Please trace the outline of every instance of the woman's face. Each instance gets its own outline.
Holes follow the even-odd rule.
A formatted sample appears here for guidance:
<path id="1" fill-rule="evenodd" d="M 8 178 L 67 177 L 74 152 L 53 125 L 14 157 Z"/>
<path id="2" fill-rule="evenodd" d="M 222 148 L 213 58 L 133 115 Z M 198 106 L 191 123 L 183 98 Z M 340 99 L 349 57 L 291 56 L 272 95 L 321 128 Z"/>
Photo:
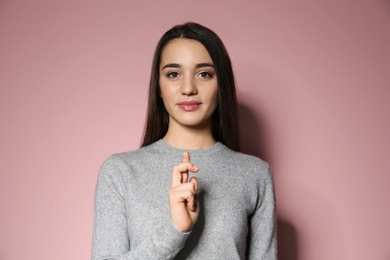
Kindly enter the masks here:
<path id="1" fill-rule="evenodd" d="M 160 73 L 159 81 L 161 94 L 165 107 L 169 115 L 169 127 L 181 127 L 202 128 L 211 126 L 211 117 L 217 106 L 217 101 L 218 85 L 216 73 L 213 62 L 204 46 L 199 42 L 195 40 L 183 39 L 174 39 L 166 45 L 161 54 Z"/>

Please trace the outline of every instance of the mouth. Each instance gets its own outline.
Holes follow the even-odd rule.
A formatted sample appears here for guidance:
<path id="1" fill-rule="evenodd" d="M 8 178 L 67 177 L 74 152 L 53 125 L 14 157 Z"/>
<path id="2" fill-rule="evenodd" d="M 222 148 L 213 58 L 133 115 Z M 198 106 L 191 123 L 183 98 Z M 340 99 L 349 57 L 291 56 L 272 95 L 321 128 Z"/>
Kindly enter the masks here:
<path id="1" fill-rule="evenodd" d="M 193 101 L 183 101 L 179 103 L 178 102 L 178 107 L 183 110 L 186 111 L 192 111 L 196 110 L 200 107 L 202 103 L 201 102 Z"/>

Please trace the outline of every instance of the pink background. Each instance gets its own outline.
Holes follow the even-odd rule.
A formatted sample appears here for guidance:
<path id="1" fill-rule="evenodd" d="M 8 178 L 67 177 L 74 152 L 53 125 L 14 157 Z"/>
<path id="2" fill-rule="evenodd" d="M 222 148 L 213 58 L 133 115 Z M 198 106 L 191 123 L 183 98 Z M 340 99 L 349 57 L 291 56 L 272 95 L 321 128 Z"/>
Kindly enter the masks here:
<path id="1" fill-rule="evenodd" d="M 173 25 L 187 21 L 197 21 L 213 29 L 221 36 L 231 55 L 236 75 L 246 152 L 258 155 L 269 161 L 274 171 L 278 211 L 280 260 L 345 260 L 390 260 L 390 166 L 390 4 L 389 0 L 361 1 L 211 1 L 112 1 L 20 1 L 1 0 L 0 8 L 0 259 L 8 260 L 27 259 L 90 259 L 93 216 L 93 198 L 97 174 L 103 160 L 113 153 L 136 149 L 139 145 L 145 116 L 147 88 L 153 50 L 161 34 Z"/>

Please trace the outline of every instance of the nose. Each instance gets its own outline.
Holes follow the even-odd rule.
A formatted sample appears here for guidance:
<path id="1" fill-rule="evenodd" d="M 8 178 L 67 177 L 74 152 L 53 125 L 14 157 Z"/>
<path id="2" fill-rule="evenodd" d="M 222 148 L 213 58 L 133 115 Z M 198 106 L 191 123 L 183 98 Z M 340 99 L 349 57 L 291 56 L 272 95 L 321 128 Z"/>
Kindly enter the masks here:
<path id="1" fill-rule="evenodd" d="M 197 88 L 195 83 L 193 79 L 194 78 L 189 77 L 185 77 L 187 78 L 184 78 L 182 83 L 181 88 L 180 90 L 182 95 L 188 95 L 188 96 L 192 95 L 196 95 L 197 93 Z"/>

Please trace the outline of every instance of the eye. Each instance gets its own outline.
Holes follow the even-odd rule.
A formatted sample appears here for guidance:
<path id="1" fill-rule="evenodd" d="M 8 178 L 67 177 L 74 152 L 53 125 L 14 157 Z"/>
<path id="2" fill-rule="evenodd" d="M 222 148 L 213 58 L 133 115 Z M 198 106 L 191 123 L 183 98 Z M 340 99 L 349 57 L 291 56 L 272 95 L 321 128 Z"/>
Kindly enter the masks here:
<path id="1" fill-rule="evenodd" d="M 199 75 L 200 77 L 205 78 L 210 78 L 213 76 L 208 72 L 203 71 L 205 72 L 200 72 Z"/>
<path id="2" fill-rule="evenodd" d="M 168 78 L 175 78 L 179 76 L 179 73 L 177 72 L 169 72 L 167 75 Z"/>

